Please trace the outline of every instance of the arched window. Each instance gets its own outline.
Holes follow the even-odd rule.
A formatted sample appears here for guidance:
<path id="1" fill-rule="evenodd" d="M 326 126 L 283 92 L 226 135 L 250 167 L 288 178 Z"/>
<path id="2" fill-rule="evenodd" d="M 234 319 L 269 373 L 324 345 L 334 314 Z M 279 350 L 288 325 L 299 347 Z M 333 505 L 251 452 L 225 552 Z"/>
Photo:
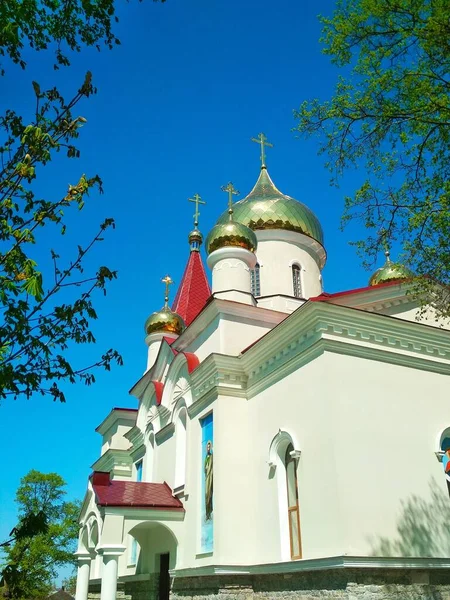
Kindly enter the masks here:
<path id="1" fill-rule="evenodd" d="M 186 474 L 186 449 L 187 437 L 186 433 L 187 427 L 187 411 L 185 407 L 183 407 L 178 412 L 175 423 L 175 468 L 174 489 L 184 486 Z"/>
<path id="2" fill-rule="evenodd" d="M 293 294 L 295 298 L 301 298 L 302 296 L 301 281 L 301 269 L 299 265 L 297 264 L 293 264 L 292 267 Z"/>
<path id="3" fill-rule="evenodd" d="M 302 556 L 302 551 L 300 525 L 298 493 L 297 470 L 297 461 L 294 455 L 294 449 L 291 443 L 287 447 L 284 461 L 286 473 L 287 497 L 290 544 L 291 559 L 300 559 Z"/>
<path id="4" fill-rule="evenodd" d="M 256 263 L 255 268 L 250 271 L 251 279 L 251 291 L 253 295 L 253 296 L 257 297 L 261 295 L 260 276 L 260 267 L 259 263 Z"/>

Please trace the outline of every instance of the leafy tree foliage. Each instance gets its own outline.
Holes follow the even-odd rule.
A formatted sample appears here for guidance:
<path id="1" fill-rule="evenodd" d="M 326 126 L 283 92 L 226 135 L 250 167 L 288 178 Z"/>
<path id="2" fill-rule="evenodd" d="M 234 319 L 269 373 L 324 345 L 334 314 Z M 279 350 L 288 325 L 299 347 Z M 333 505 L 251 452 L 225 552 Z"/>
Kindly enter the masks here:
<path id="1" fill-rule="evenodd" d="M 103 265 L 91 273 L 84 273 L 86 255 L 101 241 L 106 230 L 115 226 L 110 217 L 104 221 L 90 241 L 78 246 L 72 258 L 66 261 L 61 259 L 58 249 L 51 249 L 51 274 L 38 263 L 43 227 L 53 236 L 56 227 L 63 236 L 69 223 L 71 209 L 81 210 L 90 192 L 95 189 L 102 192 L 102 182 L 98 175 L 83 175 L 55 200 L 47 200 L 36 193 L 35 179 L 57 154 L 65 153 L 68 159 L 78 158 L 80 153 L 75 143 L 86 120 L 74 111 L 78 109 L 79 102 L 95 93 L 91 75 L 87 73 L 85 80 L 73 98 L 65 100 L 56 88 L 42 90 L 37 82 L 33 82 L 35 101 L 34 117 L 31 122 L 10 108 L 0 119 L 0 398 L 24 396 L 28 398 L 36 392 L 64 401 L 65 397 L 60 385 L 61 381 L 93 383 L 95 368 L 102 367 L 109 370 L 112 362 L 121 364 L 122 360 L 117 351 L 110 349 L 92 364 L 76 367 L 68 362 L 66 351 L 71 343 L 84 344 L 96 342 L 90 324 L 97 316 L 92 300 L 94 292 L 101 290 L 106 294 L 106 284 L 116 277 L 116 272 Z M 102 42 L 110 48 L 119 42 L 112 30 L 112 23 L 117 20 L 114 0 L 96 2 L 81 0 L 26 0 L 1 0 L 0 5 L 0 55 L 25 68 L 23 52 L 27 45 L 38 51 L 49 48 L 55 51 L 55 68 L 69 65 L 69 53 L 94 44 L 99 50 Z M 5 73 L 0 64 L 0 75 Z"/>
<path id="2" fill-rule="evenodd" d="M 56 577 L 58 567 L 74 563 L 74 555 L 78 534 L 78 524 L 77 519 L 80 508 L 79 503 L 65 501 L 64 480 L 56 473 L 45 474 L 32 470 L 22 479 L 15 498 L 19 508 L 19 522 L 11 533 L 11 539 L 2 544 L 5 555 L 5 561 L 2 574 L 6 590 L 11 598 L 41 598 L 46 596 L 52 588 L 52 580 Z"/>
<path id="3" fill-rule="evenodd" d="M 69 51 L 81 51 L 82 46 L 95 46 L 99 49 L 102 42 L 111 48 L 120 42 L 112 30 L 112 21 L 118 21 L 115 11 L 114 0 L 89 1 L 83 0 L 72 0 L 68 1 L 56 0 L 3 0 L 0 4 L 0 56 L 7 56 L 24 68 L 26 64 L 23 58 L 23 49 L 27 44 L 37 51 L 53 47 L 55 51 L 55 68 L 69 65 Z M 0 74 L 3 72 L 0 62 Z"/>
<path id="4" fill-rule="evenodd" d="M 322 17 L 324 51 L 342 71 L 333 97 L 327 101 L 305 101 L 296 113 L 298 131 L 308 135 L 318 135 L 321 142 L 321 151 L 327 155 L 334 184 L 348 168 L 358 168 L 367 175 L 352 197 L 347 197 L 344 219 L 360 219 L 370 231 L 367 238 L 356 244 L 371 266 L 385 241 L 396 241 L 404 247 L 403 261 L 418 275 L 413 290 L 425 300 L 432 290 L 439 313 L 447 316 L 450 312 L 446 287 L 450 282 L 450 5 L 449 0 L 339 0 L 332 18 Z M 441 282 L 445 285 L 437 289 L 432 280 Z"/>
<path id="5" fill-rule="evenodd" d="M 94 188 L 102 190 L 99 176 L 83 176 L 57 200 L 46 200 L 36 195 L 32 184 L 39 170 L 49 163 L 57 152 L 64 151 L 69 159 L 80 156 L 75 143 L 85 119 L 73 116 L 73 111 L 82 98 L 86 98 L 95 92 L 89 72 L 82 86 L 74 98 L 67 103 L 55 88 L 42 92 L 37 82 L 33 82 L 36 99 L 36 107 L 34 121 L 28 124 L 11 109 L 0 120 L 0 130 L 5 134 L 0 148 L 0 155 L 3 159 L 0 175 L 0 307 L 2 318 L 0 325 L 0 393 L 2 397 L 24 395 L 29 398 L 34 392 L 49 394 L 55 399 L 64 400 L 64 395 L 58 384 L 63 379 L 73 383 L 81 379 L 88 385 L 95 380 L 92 368 L 99 367 L 110 369 L 111 360 L 121 363 L 120 354 L 110 349 L 94 364 L 78 368 L 72 367 L 64 354 L 70 343 L 83 344 L 96 342 L 89 321 L 97 317 L 92 301 L 94 291 L 100 289 L 106 291 L 105 284 L 116 277 L 116 273 L 103 266 L 89 276 L 84 273 L 83 260 L 96 244 L 102 241 L 105 230 L 115 225 L 112 219 L 106 219 L 90 242 L 83 246 L 79 245 L 72 260 L 67 264 L 62 264 L 56 250 L 51 251 L 53 274 L 44 281 L 43 274 L 33 256 L 39 232 L 43 227 L 57 227 L 63 236 L 67 228 L 66 211 L 73 207 L 81 210 L 90 191 Z"/>

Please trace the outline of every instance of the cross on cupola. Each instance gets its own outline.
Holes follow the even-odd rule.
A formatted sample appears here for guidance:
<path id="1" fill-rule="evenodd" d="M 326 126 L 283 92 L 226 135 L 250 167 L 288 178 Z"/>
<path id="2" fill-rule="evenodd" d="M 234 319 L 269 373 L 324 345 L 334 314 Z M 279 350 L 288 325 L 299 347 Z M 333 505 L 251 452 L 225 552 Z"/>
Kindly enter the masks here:
<path id="1" fill-rule="evenodd" d="M 165 284 L 165 301 L 164 308 L 168 308 L 169 295 L 170 291 L 170 286 L 174 283 L 170 276 L 166 275 L 161 281 Z"/>
<path id="2" fill-rule="evenodd" d="M 234 188 L 234 187 L 231 181 L 225 186 L 221 186 L 221 190 L 228 193 L 228 207 L 229 219 L 232 220 L 233 208 L 233 195 L 238 195 L 240 192 Z"/>
<path id="3" fill-rule="evenodd" d="M 265 159 L 265 148 L 266 146 L 272 148 L 273 148 L 273 144 L 268 142 L 267 139 L 268 139 L 263 132 L 262 132 L 258 134 L 257 138 L 251 138 L 251 142 L 252 141 L 259 144 L 261 148 L 261 157 L 260 155 L 261 163 L 261 168 L 266 168 Z"/>
<path id="4" fill-rule="evenodd" d="M 199 209 L 199 205 L 205 205 L 206 203 L 207 202 L 203 201 L 198 193 L 197 193 L 192 197 L 194 198 L 189 198 L 188 201 L 195 203 L 195 212 L 193 216 L 194 216 L 194 225 L 196 229 L 198 226 L 198 218 L 200 215 Z"/>

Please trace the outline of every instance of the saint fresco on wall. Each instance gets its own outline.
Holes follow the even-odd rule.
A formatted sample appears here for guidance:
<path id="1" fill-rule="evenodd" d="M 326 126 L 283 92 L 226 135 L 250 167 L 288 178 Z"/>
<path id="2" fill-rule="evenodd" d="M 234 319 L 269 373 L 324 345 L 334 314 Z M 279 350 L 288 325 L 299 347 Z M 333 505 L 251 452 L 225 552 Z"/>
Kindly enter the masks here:
<path id="1" fill-rule="evenodd" d="M 201 552 L 211 552 L 213 549 L 213 415 L 211 414 L 201 420 L 202 436 L 202 460 L 201 464 L 202 472 L 202 499 L 201 522 Z"/>
<path id="2" fill-rule="evenodd" d="M 446 478 L 448 490 L 450 495 L 450 437 L 445 437 L 441 443 L 441 449 L 443 453 L 442 460 L 444 471 Z"/>

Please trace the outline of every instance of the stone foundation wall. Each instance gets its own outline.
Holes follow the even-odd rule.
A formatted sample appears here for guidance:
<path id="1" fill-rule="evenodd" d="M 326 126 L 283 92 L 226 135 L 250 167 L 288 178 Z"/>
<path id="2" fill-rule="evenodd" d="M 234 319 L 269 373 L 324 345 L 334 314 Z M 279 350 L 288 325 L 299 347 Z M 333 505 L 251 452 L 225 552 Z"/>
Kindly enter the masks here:
<path id="1" fill-rule="evenodd" d="M 175 578 L 172 583 L 171 600 L 390 600 L 450 600 L 450 571 L 385 570 L 381 569 L 363 570 L 338 569 L 323 571 L 311 571 L 302 573 L 243 576 L 223 576 Z"/>
<path id="2" fill-rule="evenodd" d="M 177 578 L 172 580 L 171 600 L 450 600 L 450 569 L 423 571 L 414 570 L 354 569 L 332 569 L 328 570 L 281 574 L 259 575 L 210 576 Z M 118 582 L 117 600 L 159 600 L 159 574 L 149 575 L 147 580 Z M 88 600 L 100 600 L 100 585 L 90 585 Z"/>
<path id="3" fill-rule="evenodd" d="M 116 600 L 159 600 L 159 574 L 148 574 L 144 580 L 134 581 L 118 581 L 117 588 Z M 90 584 L 88 596 L 88 600 L 100 600 L 100 594 L 101 584 Z"/>

